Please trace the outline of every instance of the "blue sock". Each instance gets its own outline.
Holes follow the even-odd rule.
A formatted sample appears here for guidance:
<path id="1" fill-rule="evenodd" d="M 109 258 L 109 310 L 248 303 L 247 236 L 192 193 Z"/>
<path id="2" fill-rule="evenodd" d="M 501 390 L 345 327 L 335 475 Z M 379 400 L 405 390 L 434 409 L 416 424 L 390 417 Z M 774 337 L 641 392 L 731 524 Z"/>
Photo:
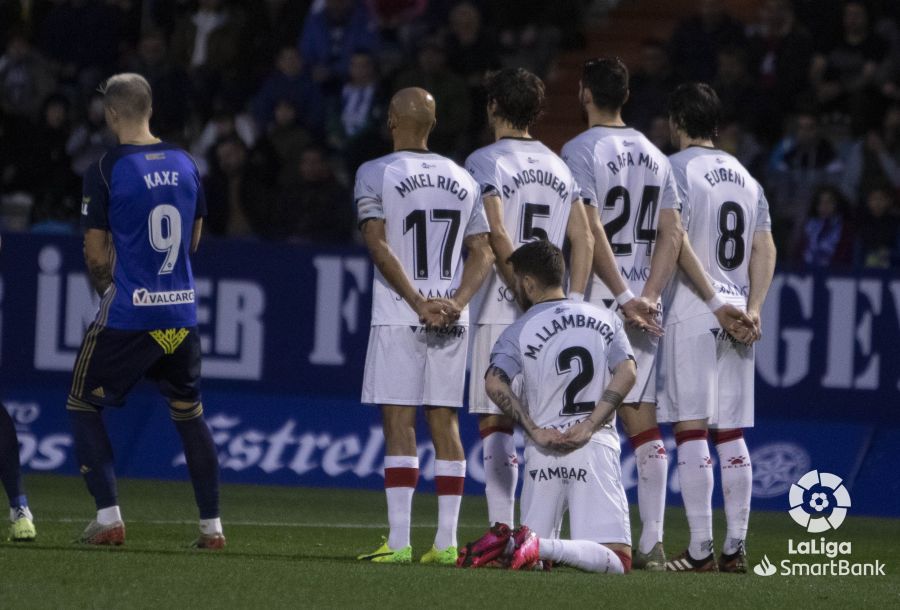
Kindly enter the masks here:
<path id="1" fill-rule="evenodd" d="M 219 467 L 217 451 L 208 427 L 202 415 L 202 406 L 198 403 L 191 411 L 187 412 L 171 408 L 170 413 L 181 438 L 187 465 L 194 489 L 196 502 L 199 509 L 200 519 L 210 519 L 219 517 Z"/>
<path id="2" fill-rule="evenodd" d="M 19 457 L 19 446 L 14 423 L 4 406 L 0 403 L 0 479 L 8 497 L 10 507 L 15 508 L 22 506 L 27 506 L 27 502 L 22 481 Z"/>
<path id="3" fill-rule="evenodd" d="M 74 435 L 76 458 L 89 491 L 94 498 L 98 510 L 117 505 L 117 487 L 114 469 L 113 451 L 100 411 L 75 410 L 69 409 L 70 421 Z"/>

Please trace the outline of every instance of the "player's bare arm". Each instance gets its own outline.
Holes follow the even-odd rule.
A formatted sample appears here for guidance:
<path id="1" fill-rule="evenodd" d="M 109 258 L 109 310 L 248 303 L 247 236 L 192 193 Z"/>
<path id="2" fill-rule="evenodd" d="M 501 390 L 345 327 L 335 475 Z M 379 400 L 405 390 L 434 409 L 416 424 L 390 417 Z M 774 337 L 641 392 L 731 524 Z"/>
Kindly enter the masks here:
<path id="1" fill-rule="evenodd" d="M 584 446 L 597 431 L 609 422 L 611 418 L 621 405 L 624 399 L 636 381 L 636 368 L 635 361 L 629 358 L 621 362 L 616 366 L 611 380 L 591 414 L 585 419 L 569 429 L 564 435 L 560 443 L 554 444 L 552 448 L 563 453 L 568 453 Z"/>
<path id="2" fill-rule="evenodd" d="M 664 288 L 672 276 L 677 264 L 684 235 L 684 231 L 679 212 L 673 209 L 662 209 L 659 213 L 656 241 L 654 245 L 649 276 L 645 284 L 642 296 L 652 303 L 657 303 Z"/>
<path id="3" fill-rule="evenodd" d="M 512 267 L 507 260 L 514 250 L 512 242 L 506 230 L 503 220 L 504 213 L 502 199 L 496 195 L 485 195 L 483 199 L 484 208 L 490 229 L 489 240 L 490 246 L 495 256 L 497 270 L 507 287 L 513 287 L 515 283 Z"/>
<path id="4" fill-rule="evenodd" d="M 198 249 L 202 234 L 202 230 L 203 218 L 197 218 L 194 223 L 193 227 L 191 245 L 191 253 L 196 253 Z"/>
<path id="5" fill-rule="evenodd" d="M 685 232 L 678 260 L 678 265 L 692 283 L 702 299 L 709 304 L 716 297 L 716 293 L 692 247 Z M 720 305 L 712 311 L 721 327 L 738 341 L 747 344 L 753 343 L 755 333 L 755 324 L 747 314 L 733 305 L 719 301 Z M 710 305 L 712 309 L 716 305 Z"/>
<path id="6" fill-rule="evenodd" d="M 385 227 L 385 222 L 381 219 L 372 219 L 365 221 L 361 228 L 364 240 L 374 264 L 390 285 L 418 315 L 421 323 L 429 327 L 445 327 L 448 313 L 445 303 L 433 301 L 428 301 L 416 290 L 407 276 L 399 260 L 387 242 Z"/>
<path id="7" fill-rule="evenodd" d="M 461 312 L 467 305 L 480 288 L 494 261 L 494 254 L 490 244 L 489 233 L 479 233 L 467 237 L 463 243 L 467 253 L 463 266 L 463 274 L 459 285 L 452 299 L 433 299 L 430 303 L 439 303 L 444 307 L 445 315 L 449 322 L 455 321 Z"/>
<path id="8" fill-rule="evenodd" d="M 770 231 L 756 231 L 753 238 L 749 268 L 749 278 L 748 315 L 755 324 L 755 341 L 762 337 L 761 325 L 760 312 L 773 278 L 776 259 L 776 248 Z"/>
<path id="9" fill-rule="evenodd" d="M 104 230 L 91 228 L 86 230 L 84 237 L 84 255 L 92 286 L 101 297 L 112 284 L 112 244 L 109 232 Z"/>
<path id="10" fill-rule="evenodd" d="M 620 273 L 611 247 L 604 228 L 599 218 L 599 212 L 595 209 L 588 209 L 586 214 L 594 241 L 593 258 L 593 270 L 614 295 L 620 295 L 628 291 L 628 286 Z M 632 324 L 639 327 L 656 336 L 661 336 L 664 332 L 655 317 L 658 312 L 655 302 L 651 303 L 638 298 L 633 298 L 621 306 L 626 319 Z"/>
<path id="11" fill-rule="evenodd" d="M 503 370 L 495 366 L 491 366 L 488 370 L 485 377 L 485 389 L 492 401 L 539 446 L 548 447 L 555 443 L 559 443 L 562 439 L 562 434 L 553 429 L 538 428 L 511 388 L 511 381 Z"/>
<path id="12" fill-rule="evenodd" d="M 595 238 L 588 223 L 588 216 L 583 203 L 580 198 L 572 202 L 566 229 L 566 235 L 571 245 L 570 252 L 570 281 L 569 292 L 584 295 L 591 272 Z"/>

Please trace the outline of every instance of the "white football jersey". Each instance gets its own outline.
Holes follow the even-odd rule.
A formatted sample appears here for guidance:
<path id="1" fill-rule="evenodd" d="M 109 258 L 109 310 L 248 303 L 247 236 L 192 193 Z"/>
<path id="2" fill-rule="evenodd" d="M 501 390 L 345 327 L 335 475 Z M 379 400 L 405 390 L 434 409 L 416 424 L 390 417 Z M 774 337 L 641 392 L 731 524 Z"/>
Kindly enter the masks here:
<path id="1" fill-rule="evenodd" d="M 404 150 L 395 152 L 361 165 L 356 174 L 355 195 L 360 225 L 370 219 L 384 219 L 388 243 L 415 288 L 426 298 L 451 298 L 461 282 L 463 268 L 462 249 L 464 239 L 470 235 L 489 232 L 477 184 L 465 170 L 449 159 L 427 151 Z M 419 325 L 418 316 L 375 268 L 373 293 L 372 325 Z M 458 324 L 468 324 L 468 311 L 464 310 Z"/>
<path id="2" fill-rule="evenodd" d="M 622 276 L 636 295 L 640 294 L 648 277 L 660 209 L 681 209 L 668 158 L 640 132 L 630 127 L 594 126 L 566 143 L 562 150 L 562 157 L 570 168 L 579 187 L 582 200 L 587 204 L 597 208 Z M 602 292 L 609 293 L 596 277 L 592 295 Z"/>
<path id="3" fill-rule="evenodd" d="M 588 417 L 595 407 L 607 385 L 612 371 L 624 360 L 634 358 L 622 321 L 612 311 L 583 302 L 577 303 L 567 300 L 554 300 L 535 305 L 505 330 L 492 350 L 491 365 L 503 370 L 511 380 L 520 373 L 523 378 L 522 401 L 536 425 L 540 427 L 552 427 L 563 431 Z M 593 440 L 619 450 L 619 439 L 613 425 L 607 425 L 595 434 Z"/>
<path id="4" fill-rule="evenodd" d="M 572 202 L 578 198 L 578 189 L 570 170 L 560 158 L 542 143 L 534 139 L 516 138 L 503 138 L 472 153 L 465 162 L 465 166 L 480 186 L 482 195 L 496 195 L 503 201 L 503 221 L 514 249 L 525 243 L 539 239 L 546 239 L 561 249 L 565 236 Z M 511 324 L 520 313 L 512 290 L 508 288 L 493 267 L 482 289 L 481 308 L 477 322 L 481 324 Z"/>
<path id="5" fill-rule="evenodd" d="M 697 146 L 692 146 L 672 156 L 670 160 L 682 204 L 682 220 L 692 247 L 715 289 L 727 302 L 745 309 L 749 290 L 749 263 L 754 233 L 758 231 L 772 231 L 768 205 L 762 187 L 734 157 L 720 150 Z M 666 323 L 672 323 L 710 312 L 695 290 L 689 279 L 679 270 L 667 289 L 665 296 Z"/>

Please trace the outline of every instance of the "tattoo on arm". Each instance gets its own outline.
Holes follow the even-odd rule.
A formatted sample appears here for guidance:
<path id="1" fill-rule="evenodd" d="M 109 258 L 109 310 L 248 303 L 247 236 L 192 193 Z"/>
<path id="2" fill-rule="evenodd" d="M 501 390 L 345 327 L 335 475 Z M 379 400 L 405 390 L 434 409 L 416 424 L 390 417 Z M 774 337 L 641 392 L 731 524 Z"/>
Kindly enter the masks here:
<path id="1" fill-rule="evenodd" d="M 618 408 L 624 399 L 623 395 L 617 392 L 610 390 L 605 390 L 602 395 L 601 401 L 607 402 L 612 405 L 614 409 Z"/>
<path id="2" fill-rule="evenodd" d="M 88 268 L 92 285 L 101 297 L 112 283 L 112 270 L 111 265 L 107 263 L 108 264 L 93 265 L 89 265 Z"/>
<path id="3" fill-rule="evenodd" d="M 502 387 L 498 389 L 489 390 L 488 394 L 492 401 L 509 417 L 517 424 L 522 427 L 525 432 L 531 435 L 531 431 L 537 428 L 537 427 L 529 415 L 522 406 L 519 400 L 512 391 L 511 386 L 511 382 L 507 374 L 501 369 L 492 365 L 487 372 L 487 376 L 494 376 L 502 383 Z"/>

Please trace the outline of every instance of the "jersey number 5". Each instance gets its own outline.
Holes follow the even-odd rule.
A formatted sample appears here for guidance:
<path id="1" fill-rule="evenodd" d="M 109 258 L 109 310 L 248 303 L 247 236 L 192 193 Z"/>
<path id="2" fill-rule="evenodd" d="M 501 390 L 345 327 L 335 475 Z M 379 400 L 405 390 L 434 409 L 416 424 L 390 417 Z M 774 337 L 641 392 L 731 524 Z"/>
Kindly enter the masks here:
<path id="1" fill-rule="evenodd" d="M 579 362 L 580 371 L 572 380 L 567 387 L 564 394 L 564 404 L 560 415 L 575 415 L 592 412 L 595 407 L 594 403 L 590 401 L 576 402 L 576 396 L 592 381 L 594 374 L 593 361 L 590 352 L 584 347 L 577 346 L 564 349 L 559 353 L 557 360 L 557 375 L 564 375 L 570 373 L 574 362 Z"/>
<path id="2" fill-rule="evenodd" d="M 413 230 L 414 238 L 414 256 L 415 280 L 427 280 L 429 276 L 428 245 L 426 210 L 414 210 L 407 215 L 404 220 L 403 230 L 404 234 Z M 460 226 L 461 214 L 459 210 L 433 209 L 430 214 L 431 223 L 441 223 L 446 225 L 441 248 L 441 262 L 440 277 L 444 280 L 452 279 L 453 254 Z"/>
<path id="3" fill-rule="evenodd" d="M 169 204 L 160 204 L 153 208 L 148 218 L 149 228 L 149 241 L 154 250 L 166 253 L 165 259 L 158 273 L 160 275 L 169 274 L 173 271 L 179 256 L 182 240 L 182 230 L 181 217 L 177 208 Z"/>

